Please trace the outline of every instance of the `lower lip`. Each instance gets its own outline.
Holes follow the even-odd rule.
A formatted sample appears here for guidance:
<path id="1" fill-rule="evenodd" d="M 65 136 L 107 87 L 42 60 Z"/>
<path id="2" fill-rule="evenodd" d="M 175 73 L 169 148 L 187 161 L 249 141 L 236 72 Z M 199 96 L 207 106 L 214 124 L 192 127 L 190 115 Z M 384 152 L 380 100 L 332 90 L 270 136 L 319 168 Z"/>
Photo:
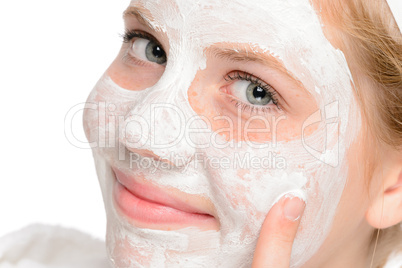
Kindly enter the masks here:
<path id="1" fill-rule="evenodd" d="M 186 212 L 142 199 L 132 193 L 117 180 L 116 179 L 114 190 L 114 199 L 118 209 L 121 213 L 128 217 L 130 221 L 136 226 L 142 228 L 165 230 L 175 230 L 193 226 L 193 227 L 197 227 L 202 230 L 217 230 L 217 223 L 214 217 L 210 215 Z"/>

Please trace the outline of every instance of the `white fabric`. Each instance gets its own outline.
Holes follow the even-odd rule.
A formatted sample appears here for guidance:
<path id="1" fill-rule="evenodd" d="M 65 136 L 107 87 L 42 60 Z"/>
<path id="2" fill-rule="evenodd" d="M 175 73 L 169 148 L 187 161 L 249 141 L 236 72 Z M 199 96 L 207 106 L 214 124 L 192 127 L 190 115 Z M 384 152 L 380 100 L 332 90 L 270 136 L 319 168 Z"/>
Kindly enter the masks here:
<path id="1" fill-rule="evenodd" d="M 386 265 L 382 268 L 402 268 L 402 253 L 400 252 L 398 253 L 391 254 L 388 260 Z"/>
<path id="2" fill-rule="evenodd" d="M 19 231 L 14 232 L 0 238 L 0 268 L 93 268 L 110 268 L 106 255 L 106 251 L 104 242 L 93 238 L 88 235 L 75 230 L 55 226 L 39 225 L 31 225 Z"/>
<path id="3" fill-rule="evenodd" d="M 31 225 L 19 231 L 14 232 L 0 238 L 0 268 L 97 268 L 111 268 L 107 259 L 104 242 L 93 238 L 88 235 L 78 231 L 55 226 L 39 225 Z M 392 254 L 384 268 L 402 268 L 402 254 Z"/>

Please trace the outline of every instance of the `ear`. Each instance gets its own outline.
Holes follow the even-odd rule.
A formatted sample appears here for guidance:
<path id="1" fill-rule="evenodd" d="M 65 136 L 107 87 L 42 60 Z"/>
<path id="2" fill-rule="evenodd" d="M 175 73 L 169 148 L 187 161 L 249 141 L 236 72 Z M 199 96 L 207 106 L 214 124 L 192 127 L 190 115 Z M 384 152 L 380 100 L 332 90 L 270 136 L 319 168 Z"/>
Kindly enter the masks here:
<path id="1" fill-rule="evenodd" d="M 387 155 L 392 157 L 381 160 L 388 162 L 382 170 L 382 182 L 379 193 L 372 201 L 366 213 L 366 219 L 369 224 L 375 228 L 381 229 L 390 227 L 399 223 L 402 222 L 402 157 L 400 152 L 396 155 Z"/>

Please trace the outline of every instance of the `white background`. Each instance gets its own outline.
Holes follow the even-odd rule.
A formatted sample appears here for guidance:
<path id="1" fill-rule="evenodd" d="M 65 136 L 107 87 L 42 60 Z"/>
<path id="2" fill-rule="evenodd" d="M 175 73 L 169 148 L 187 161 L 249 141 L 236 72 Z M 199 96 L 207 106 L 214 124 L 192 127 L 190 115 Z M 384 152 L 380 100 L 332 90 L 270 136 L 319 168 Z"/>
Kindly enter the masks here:
<path id="1" fill-rule="evenodd" d="M 66 1 L 44 0 L 25 0 L 21 1 L 1 0 L 0 5 L 0 140 L 1 144 L 0 187 L 0 236 L 33 223 L 55 224 L 78 229 L 103 239 L 106 225 L 102 199 L 90 150 L 79 149 L 70 144 L 64 133 L 64 122 L 66 114 L 72 106 L 84 102 L 96 82 L 117 54 L 121 43 L 119 34 L 123 33 L 122 13 L 129 2 L 128 0 L 70 0 Z M 73 133 L 81 140 L 85 140 L 82 128 L 82 113 L 78 113 L 73 122 Z"/>

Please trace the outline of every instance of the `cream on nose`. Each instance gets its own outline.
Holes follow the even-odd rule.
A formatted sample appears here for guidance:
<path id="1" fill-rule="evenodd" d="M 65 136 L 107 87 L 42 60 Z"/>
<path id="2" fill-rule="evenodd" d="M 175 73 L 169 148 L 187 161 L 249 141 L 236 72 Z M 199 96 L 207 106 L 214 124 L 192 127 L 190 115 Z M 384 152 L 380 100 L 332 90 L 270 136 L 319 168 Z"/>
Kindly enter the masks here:
<path id="1" fill-rule="evenodd" d="M 165 72 L 158 82 L 152 87 L 140 92 L 140 99 L 134 99 L 135 103 L 127 113 L 124 122 L 123 137 L 120 137 L 120 142 L 130 150 L 136 149 L 145 150 L 152 153 L 153 157 L 159 160 L 169 161 L 178 167 L 186 165 L 192 160 L 196 152 L 196 149 L 193 142 L 188 140 L 188 133 L 198 131 L 193 129 L 189 124 L 194 116 L 198 116 L 194 111 L 191 106 L 188 99 L 187 93 L 195 78 L 199 66 L 195 64 L 193 60 L 187 59 L 182 63 L 184 64 L 167 66 Z M 171 62 L 176 62 L 177 60 L 171 58 Z"/>
<path id="2" fill-rule="evenodd" d="M 124 125 L 120 132 L 120 141 L 130 152 L 137 152 L 146 157 L 150 157 L 160 161 L 166 161 L 178 167 L 185 165 L 190 162 L 195 152 L 195 148 L 187 142 L 186 135 L 187 123 L 189 116 L 192 112 L 188 110 L 188 101 L 177 98 L 160 98 L 144 101 L 144 105 L 139 104 L 134 107 L 124 121 Z"/>

